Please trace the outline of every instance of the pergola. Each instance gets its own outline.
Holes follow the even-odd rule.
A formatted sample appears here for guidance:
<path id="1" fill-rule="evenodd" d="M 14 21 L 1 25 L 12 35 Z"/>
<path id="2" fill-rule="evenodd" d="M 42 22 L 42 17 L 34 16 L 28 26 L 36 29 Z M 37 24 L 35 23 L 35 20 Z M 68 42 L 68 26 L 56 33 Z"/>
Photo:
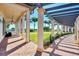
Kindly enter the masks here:
<path id="1" fill-rule="evenodd" d="M 39 3 L 35 4 L 31 3 L 30 4 L 26 3 L 21 4 L 21 3 L 19 4 L 0 4 L 0 16 L 1 14 L 0 18 L 1 17 L 0 19 L 2 20 L 2 24 L 1 26 L 2 30 L 1 31 L 0 36 L 3 36 L 4 31 L 5 33 L 6 24 L 12 22 L 14 22 L 16 25 L 16 33 L 18 36 L 20 32 L 20 36 L 26 40 L 26 42 L 29 42 L 30 37 L 29 33 L 30 35 L 30 15 L 36 6 L 37 8 L 38 6 L 38 46 L 37 51 L 43 51 L 43 24 L 44 14 L 46 14 L 48 18 L 49 17 L 50 18 L 52 25 L 52 32 L 54 32 L 54 27 L 55 21 L 59 26 L 59 24 L 63 26 L 63 30 L 68 31 L 69 33 L 69 29 L 72 29 L 72 33 L 73 32 L 73 28 L 75 23 L 75 30 L 77 43 L 78 41 L 79 43 L 78 34 L 79 36 L 78 31 L 78 22 L 79 16 L 78 18 L 79 12 L 79 4 L 77 3 Z M 26 20 L 26 32 L 25 34 L 24 27 L 24 20 Z M 77 17 L 77 21 L 76 19 Z"/>

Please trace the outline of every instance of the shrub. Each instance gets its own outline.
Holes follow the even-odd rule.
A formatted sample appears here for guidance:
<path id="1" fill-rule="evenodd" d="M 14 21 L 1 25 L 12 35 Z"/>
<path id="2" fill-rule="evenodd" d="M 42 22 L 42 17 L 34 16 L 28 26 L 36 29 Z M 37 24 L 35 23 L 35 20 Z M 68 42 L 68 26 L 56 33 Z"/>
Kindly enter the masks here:
<path id="1" fill-rule="evenodd" d="M 34 29 L 30 29 L 30 32 L 34 32 Z"/>
<path id="2" fill-rule="evenodd" d="M 70 34 L 72 33 L 67 33 L 69 32 L 65 33 L 56 33 L 55 36 L 53 36 L 50 34 L 49 38 L 46 39 L 48 39 L 45 43 L 44 41 L 44 45 L 46 48 L 58 38 L 65 35 Z"/>

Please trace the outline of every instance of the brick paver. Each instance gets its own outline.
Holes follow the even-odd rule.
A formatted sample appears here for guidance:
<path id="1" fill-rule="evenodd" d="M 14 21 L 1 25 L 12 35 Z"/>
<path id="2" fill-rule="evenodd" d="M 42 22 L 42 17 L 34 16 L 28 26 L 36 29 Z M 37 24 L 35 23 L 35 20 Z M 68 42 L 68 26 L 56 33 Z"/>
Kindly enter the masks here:
<path id="1" fill-rule="evenodd" d="M 53 44 L 46 50 L 42 53 L 42 55 L 46 56 L 50 56 L 48 55 L 53 56 L 75 56 L 79 55 L 79 46 L 78 45 L 74 43 L 74 35 L 72 33 L 71 35 L 67 35 L 60 38 L 55 41 L 54 44 Z M 56 47 L 55 49 L 54 46 L 58 43 L 59 43 Z M 52 48 L 52 46 L 53 46 L 53 47 Z"/>
<path id="2" fill-rule="evenodd" d="M 39 54 L 36 52 L 37 46 L 37 45 L 32 42 L 26 43 L 27 42 L 23 39 L 21 38 L 23 37 L 18 37 L 16 38 L 17 37 L 13 38 L 15 37 L 11 38 L 5 38 L 1 41 L 0 46 L 0 55 L 3 56 L 32 56 L 36 55 L 37 57 L 37 53 L 39 56 L 75 56 L 79 55 L 79 46 L 78 45 L 74 43 L 74 36 L 72 33 L 71 35 L 67 35 L 60 38 L 54 41 L 54 43 L 53 43 L 46 49 L 40 54 Z"/>
<path id="3" fill-rule="evenodd" d="M 30 56 L 35 54 L 36 52 L 36 48 L 37 48 L 36 44 L 35 44 L 32 42 L 26 43 L 25 40 L 20 37 L 16 37 L 18 38 L 5 38 L 0 44 L 0 55 L 4 56 L 8 55 L 9 56 L 24 56 L 29 55 Z"/>

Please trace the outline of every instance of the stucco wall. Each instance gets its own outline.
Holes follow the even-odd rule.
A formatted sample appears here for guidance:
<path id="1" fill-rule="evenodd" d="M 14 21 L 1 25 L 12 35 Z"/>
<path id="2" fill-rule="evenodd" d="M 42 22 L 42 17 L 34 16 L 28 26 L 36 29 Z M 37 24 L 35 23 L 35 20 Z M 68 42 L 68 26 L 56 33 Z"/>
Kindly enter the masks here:
<path id="1" fill-rule="evenodd" d="M 0 16 L 0 43 L 3 38 L 3 17 Z"/>

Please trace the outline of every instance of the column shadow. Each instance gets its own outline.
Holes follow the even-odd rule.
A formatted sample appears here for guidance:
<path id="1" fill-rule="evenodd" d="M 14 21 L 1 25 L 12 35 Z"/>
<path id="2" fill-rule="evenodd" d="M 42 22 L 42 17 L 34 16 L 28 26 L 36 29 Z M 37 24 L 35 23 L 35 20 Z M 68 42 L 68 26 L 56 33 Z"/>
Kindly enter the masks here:
<path id="1" fill-rule="evenodd" d="M 54 53 L 49 52 L 45 51 L 42 51 L 49 54 L 49 56 L 61 56 L 61 55 Z"/>
<path id="2" fill-rule="evenodd" d="M 8 55 L 13 52 L 20 48 L 26 44 L 26 42 L 23 42 L 23 43 L 13 48 L 8 51 L 7 50 L 5 54 Z"/>
<path id="3" fill-rule="evenodd" d="M 4 37 L 0 44 L 0 56 L 6 56 L 20 48 L 26 44 L 28 42 L 22 42 L 24 43 L 20 44 L 13 48 L 8 51 L 6 51 L 7 49 L 7 45 L 10 44 L 17 42 L 23 39 L 18 40 L 8 43 L 9 38 L 12 38 L 10 37 Z"/>
<path id="4" fill-rule="evenodd" d="M 52 50 L 51 52 L 44 51 L 45 53 L 49 53 L 50 56 L 62 56 L 58 54 L 56 54 L 53 52 L 57 49 L 58 49 L 59 44 L 63 41 L 61 40 L 65 40 L 63 39 L 67 37 L 67 35 L 65 35 L 62 39 L 60 36 L 59 40 L 60 38 L 59 42 L 56 43 L 54 39 L 54 42 L 53 40 L 52 47 L 49 47 L 53 49 Z"/>
<path id="5" fill-rule="evenodd" d="M 59 45 L 59 46 L 71 49 L 78 50 L 79 50 L 78 48 L 71 47 L 67 46 Z"/>
<path id="6" fill-rule="evenodd" d="M 5 53 L 7 48 L 8 38 L 10 37 L 4 37 L 0 44 L 0 56 L 5 56 Z"/>
<path id="7" fill-rule="evenodd" d="M 42 52 L 36 51 L 36 52 L 34 56 L 41 56 L 42 54 Z"/>
<path id="8" fill-rule="evenodd" d="M 79 55 L 79 53 L 76 53 L 71 51 L 60 49 L 56 49 L 58 50 L 69 53 L 77 55 Z"/>
<path id="9" fill-rule="evenodd" d="M 11 44 L 22 40 L 24 39 L 20 39 L 9 43 L 7 44 Z"/>

